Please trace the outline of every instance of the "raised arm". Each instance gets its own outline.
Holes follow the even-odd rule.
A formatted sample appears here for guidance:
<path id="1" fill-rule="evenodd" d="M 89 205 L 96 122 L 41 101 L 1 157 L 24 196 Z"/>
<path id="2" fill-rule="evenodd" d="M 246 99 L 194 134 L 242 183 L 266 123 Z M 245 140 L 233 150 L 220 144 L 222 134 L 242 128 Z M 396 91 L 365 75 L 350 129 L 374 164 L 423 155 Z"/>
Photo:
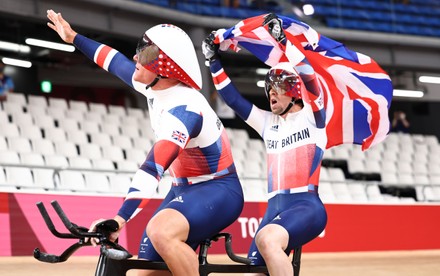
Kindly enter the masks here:
<path id="1" fill-rule="evenodd" d="M 228 106 L 230 106 L 239 116 L 241 118 L 261 135 L 263 134 L 264 123 L 267 115 L 267 112 L 258 108 L 242 96 L 237 89 L 225 71 L 221 63 L 218 53 L 218 46 L 213 43 L 213 33 L 203 42 L 202 46 L 203 52 L 210 64 L 210 69 L 212 77 L 216 90 Z"/>
<path id="2" fill-rule="evenodd" d="M 64 42 L 75 45 L 82 53 L 102 68 L 116 76 L 122 80 L 128 85 L 133 88 L 132 76 L 135 71 L 135 65 L 132 61 L 116 50 L 106 45 L 97 42 L 81 35 L 72 29 L 69 23 L 62 17 L 61 13 L 56 13 L 52 10 L 47 10 L 47 18 L 51 21 L 46 24 L 56 32 Z"/>
<path id="3" fill-rule="evenodd" d="M 313 68 L 308 62 L 306 58 L 301 62 L 295 66 L 295 68 L 299 74 L 304 84 L 303 89 L 301 92 L 303 101 L 305 105 L 309 105 L 313 111 L 314 119 L 315 123 L 318 128 L 325 128 L 325 123 L 326 117 L 324 106 L 323 91 L 319 84 L 317 77 Z"/>

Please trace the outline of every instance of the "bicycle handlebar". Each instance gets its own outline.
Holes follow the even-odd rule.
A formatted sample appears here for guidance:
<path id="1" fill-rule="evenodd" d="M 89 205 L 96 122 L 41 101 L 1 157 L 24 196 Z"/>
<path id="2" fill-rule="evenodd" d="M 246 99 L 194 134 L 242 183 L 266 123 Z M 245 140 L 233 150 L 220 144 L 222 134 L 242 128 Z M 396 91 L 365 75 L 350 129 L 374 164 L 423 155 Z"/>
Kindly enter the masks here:
<path id="1" fill-rule="evenodd" d="M 118 244 L 111 241 L 109 239 L 110 234 L 117 231 L 119 228 L 118 223 L 114 220 L 106 220 L 96 225 L 96 232 L 88 232 L 89 228 L 82 227 L 75 224 L 70 221 L 58 202 L 55 199 L 51 204 L 60 218 L 64 225 L 69 231 L 71 233 L 61 233 L 57 231 L 43 203 L 38 201 L 37 206 L 48 228 L 53 235 L 59 238 L 66 239 L 79 239 L 79 241 L 68 248 L 60 255 L 57 255 L 41 252 L 39 248 L 34 248 L 34 258 L 42 262 L 55 263 L 64 262 L 76 251 L 80 248 L 86 246 L 90 246 L 92 245 L 90 241 L 85 242 L 85 238 L 98 238 L 98 242 L 101 246 L 101 253 L 112 259 L 119 260 L 131 258 L 132 256 L 126 249 Z"/>

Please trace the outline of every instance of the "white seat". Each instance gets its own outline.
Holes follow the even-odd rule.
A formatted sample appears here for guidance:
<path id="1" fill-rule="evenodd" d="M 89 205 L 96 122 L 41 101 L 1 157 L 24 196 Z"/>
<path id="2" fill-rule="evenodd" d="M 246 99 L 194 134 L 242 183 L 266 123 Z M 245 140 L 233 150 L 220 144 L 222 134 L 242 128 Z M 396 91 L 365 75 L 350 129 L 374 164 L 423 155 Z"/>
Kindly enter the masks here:
<path id="1" fill-rule="evenodd" d="M 79 130 L 66 130 L 67 140 L 73 143 L 78 145 L 82 144 L 86 144 L 89 143 L 88 138 L 88 136 L 86 132 Z"/>
<path id="2" fill-rule="evenodd" d="M 115 125 L 119 126 L 121 123 L 121 119 L 119 115 L 115 114 L 105 114 L 107 115 L 103 115 L 102 122 L 103 123 L 115 124 Z"/>
<path id="3" fill-rule="evenodd" d="M 54 189 L 55 185 L 54 175 L 55 171 L 56 170 L 51 169 L 39 168 L 37 169 L 32 169 L 32 171 L 34 178 L 34 185 L 37 187 L 45 189 L 50 189 L 50 190 Z"/>
<path id="4" fill-rule="evenodd" d="M 0 152 L 3 151 L 4 151 L 8 150 L 8 146 L 6 138 L 2 136 L 0 136 Z"/>
<path id="5" fill-rule="evenodd" d="M 37 106 L 42 108 L 46 108 L 48 105 L 48 103 L 46 97 L 42 96 L 34 95 L 28 95 L 28 104 L 30 105 Z"/>
<path id="6" fill-rule="evenodd" d="M 145 116 L 144 110 L 139 108 L 128 107 L 127 109 L 127 113 L 130 117 L 131 116 L 138 118 L 144 118 Z"/>
<path id="7" fill-rule="evenodd" d="M 348 160 L 350 157 L 350 150 L 346 147 L 338 146 L 331 149 L 335 149 L 333 151 L 333 159 L 342 160 Z"/>
<path id="8" fill-rule="evenodd" d="M 120 135 L 121 133 L 118 125 L 114 123 L 104 122 L 101 126 L 101 128 L 102 132 L 112 136 Z"/>
<path id="9" fill-rule="evenodd" d="M 384 160 L 381 164 L 381 172 L 387 172 L 396 173 L 397 171 L 397 166 L 395 162 L 394 161 Z"/>
<path id="10" fill-rule="evenodd" d="M 22 128 L 21 129 L 21 136 L 30 139 L 39 139 L 43 138 L 42 132 L 40 128 L 38 126 L 34 125 L 30 126 L 29 126 Z"/>
<path id="11" fill-rule="evenodd" d="M 18 153 L 27 153 L 32 151 L 32 148 L 30 140 L 28 138 L 20 137 L 16 137 L 14 138 L 8 138 L 8 141 L 9 149 Z"/>
<path id="12" fill-rule="evenodd" d="M 243 181 L 244 197 L 245 201 L 250 202 L 266 202 L 268 197 L 267 190 L 267 184 L 264 180 L 260 179 L 256 180 L 252 180 L 248 179 Z"/>
<path id="13" fill-rule="evenodd" d="M 60 107 L 56 107 L 50 106 L 48 107 L 47 108 L 47 115 L 48 115 L 57 120 L 59 120 L 65 117 L 65 113 L 66 109 Z"/>
<path id="14" fill-rule="evenodd" d="M 21 93 L 9 93 L 7 97 L 7 101 L 12 103 L 16 103 L 22 106 L 26 106 L 27 104 L 27 102 L 25 94 Z"/>
<path id="15" fill-rule="evenodd" d="M 0 164 L 20 164 L 20 158 L 18 153 L 14 151 L 8 150 L 4 151 L 0 151 Z"/>
<path id="16" fill-rule="evenodd" d="M 69 109 L 65 111 L 65 118 L 68 118 L 73 119 L 79 122 L 84 120 L 84 112 L 80 110 L 70 109 Z"/>
<path id="17" fill-rule="evenodd" d="M 366 171 L 363 161 L 358 159 L 349 159 L 347 162 L 348 170 L 351 174 L 356 173 L 362 173 Z"/>
<path id="18" fill-rule="evenodd" d="M 229 137 L 230 139 L 231 146 L 234 148 L 239 148 L 247 150 L 249 148 L 247 143 L 248 141 L 248 139 L 240 139 L 233 137 Z M 235 133 L 234 131 L 233 133 Z"/>
<path id="19" fill-rule="evenodd" d="M 151 125 L 147 125 L 149 126 L 142 126 L 139 128 L 140 132 L 140 137 L 144 137 L 154 141 L 156 139 L 152 127 L 151 129 Z"/>
<path id="20" fill-rule="evenodd" d="M 367 195 L 369 198 L 373 198 L 377 196 L 380 196 L 381 194 L 379 186 L 376 184 L 368 184 L 366 187 L 366 191 Z"/>
<path id="21" fill-rule="evenodd" d="M 370 173 L 380 173 L 382 169 L 381 164 L 379 161 L 370 160 L 366 160 L 365 163 L 365 172 Z"/>
<path id="22" fill-rule="evenodd" d="M 23 106 L 17 103 L 10 102 L 6 101 L 4 101 L 3 104 L 3 109 L 7 114 L 11 115 L 19 113 L 23 113 L 24 111 Z"/>
<path id="23" fill-rule="evenodd" d="M 81 111 L 83 113 L 89 112 L 88 111 L 88 106 L 86 102 L 82 101 L 70 100 L 69 102 L 70 110 L 74 110 Z"/>
<path id="24" fill-rule="evenodd" d="M 123 124 L 121 127 L 121 131 L 122 135 L 129 136 L 127 137 L 135 138 L 140 137 L 139 127 L 138 129 L 137 125 L 127 125 Z"/>
<path id="25" fill-rule="evenodd" d="M 413 157 L 413 162 L 416 163 L 422 164 L 426 166 L 427 162 L 428 164 L 428 159 L 429 153 L 417 152 L 416 152 Z"/>
<path id="26" fill-rule="evenodd" d="M 120 117 L 121 119 L 120 118 L 121 122 L 121 125 L 132 125 L 137 127 L 138 125 L 138 119 L 137 117 L 128 115 L 129 116 Z"/>
<path id="27" fill-rule="evenodd" d="M 168 193 L 169 192 L 172 185 L 172 177 L 168 176 L 170 175 L 165 175 L 161 180 L 157 188 L 158 193 L 157 193 L 156 197 L 159 198 L 165 198 L 165 197 Z"/>
<path id="28" fill-rule="evenodd" d="M 97 112 L 90 111 L 84 114 L 84 120 L 89 121 L 98 122 L 96 123 L 101 123 L 103 119 L 102 118 L 103 115 L 102 114 Z"/>
<path id="29" fill-rule="evenodd" d="M 332 186 L 330 182 L 324 181 L 320 181 L 319 186 L 319 195 L 334 195 L 332 188 Z"/>
<path id="30" fill-rule="evenodd" d="M 110 191 L 117 193 L 124 194 L 126 194 L 130 186 L 131 182 L 131 176 L 127 174 L 109 174 Z"/>
<path id="31" fill-rule="evenodd" d="M 117 135 L 112 137 L 112 141 L 113 145 L 118 146 L 123 149 L 129 149 L 133 147 L 133 145 L 130 137 L 123 135 Z"/>
<path id="32" fill-rule="evenodd" d="M 94 121 L 84 120 L 86 121 L 80 122 L 80 129 L 85 132 L 90 134 L 92 133 L 96 133 L 100 132 L 100 125 L 98 122 Z"/>
<path id="33" fill-rule="evenodd" d="M 117 169 L 120 171 L 133 172 L 133 173 L 137 171 L 139 168 L 138 164 L 135 161 L 127 160 L 116 161 Z"/>
<path id="34" fill-rule="evenodd" d="M 399 174 L 404 173 L 412 173 L 413 171 L 412 163 L 408 161 L 401 161 L 397 163 L 397 171 Z"/>
<path id="35" fill-rule="evenodd" d="M 393 185 L 397 185 L 398 183 L 398 179 L 395 173 L 389 172 L 381 172 L 381 182 L 387 184 Z"/>
<path id="36" fill-rule="evenodd" d="M 51 155 L 44 155 L 46 166 L 60 168 L 67 168 L 69 165 L 67 158 L 67 157 L 61 155 L 55 154 Z"/>
<path id="37" fill-rule="evenodd" d="M 412 174 L 410 173 L 399 173 L 398 176 L 398 183 L 400 184 L 407 185 L 411 185 L 415 184 L 414 178 Z"/>
<path id="38" fill-rule="evenodd" d="M 320 169 L 320 173 L 319 180 L 320 182 L 324 181 L 325 182 L 330 182 L 331 180 L 328 173 L 328 169 L 325 167 L 321 167 Z"/>
<path id="39" fill-rule="evenodd" d="M 126 159 L 129 161 L 135 162 L 138 166 L 140 165 L 145 161 L 146 157 L 145 151 L 138 149 L 130 148 L 132 149 L 127 149 L 125 150 L 126 154 Z"/>
<path id="40" fill-rule="evenodd" d="M 430 180 L 428 176 L 429 175 L 418 174 L 420 175 L 414 175 L 414 180 L 415 184 L 428 185 L 430 184 Z"/>
<path id="41" fill-rule="evenodd" d="M 31 114 L 27 113 L 15 113 L 11 115 L 12 121 L 14 123 L 22 128 L 25 127 L 29 126 L 34 125 L 33 117 Z"/>
<path id="42" fill-rule="evenodd" d="M 261 177 L 265 171 L 263 166 L 260 162 L 260 160 L 247 160 L 243 163 L 245 171 L 244 172 L 245 176 L 250 177 Z"/>
<path id="43" fill-rule="evenodd" d="M 88 173 L 84 173 L 86 188 L 88 191 L 105 192 L 107 193 L 111 191 L 110 187 L 109 180 L 106 174 L 102 173 L 92 172 L 86 172 Z"/>
<path id="44" fill-rule="evenodd" d="M 52 116 L 45 114 L 33 114 L 35 125 L 41 128 L 51 128 L 55 127 L 55 122 Z"/>
<path id="45" fill-rule="evenodd" d="M 68 130 L 73 131 L 79 130 L 79 124 L 77 120 L 70 118 L 63 118 L 58 120 L 58 126 L 66 131 Z"/>
<path id="46" fill-rule="evenodd" d="M 26 108 L 28 113 L 35 117 L 35 115 L 47 115 L 46 112 L 46 108 L 44 107 L 32 105 L 27 105 Z"/>
<path id="47" fill-rule="evenodd" d="M 350 159 L 354 159 L 362 161 L 366 159 L 366 152 L 364 151 L 362 151 L 360 147 L 355 147 L 351 150 L 350 155 Z"/>
<path id="48" fill-rule="evenodd" d="M 260 151 L 254 150 L 250 147 L 251 150 L 247 150 L 245 153 L 246 159 L 248 160 L 252 159 L 253 160 L 257 160 L 263 162 L 261 161 L 265 159 L 264 158 L 263 154 Z"/>
<path id="49" fill-rule="evenodd" d="M 118 117 L 123 117 L 127 115 L 125 108 L 125 107 L 122 106 L 110 105 L 108 107 L 108 113 L 110 114 L 114 114 L 120 116 Z"/>
<path id="50" fill-rule="evenodd" d="M 132 138 L 133 142 L 133 148 L 138 149 L 145 151 L 149 151 L 151 148 L 153 144 L 153 143 L 150 139 L 143 137 L 135 137 L 137 138 Z"/>
<path id="51" fill-rule="evenodd" d="M 347 184 L 347 187 L 352 198 L 359 202 L 360 201 L 364 202 L 368 201 L 367 198 L 366 188 L 364 184 L 359 182 L 353 182 Z"/>
<path id="52" fill-rule="evenodd" d="M 15 138 L 20 136 L 20 129 L 16 124 L 12 123 L 7 123 L 5 124 L 0 124 L 0 128 L 1 130 L 2 136 L 9 138 Z"/>
<path id="53" fill-rule="evenodd" d="M 416 162 L 414 163 L 413 164 L 413 173 L 416 175 L 421 175 L 419 174 L 426 175 L 428 174 L 428 168 L 426 164 L 424 163 L 420 163 Z"/>
<path id="54" fill-rule="evenodd" d="M 433 186 L 437 186 L 440 187 L 440 175 L 430 175 L 429 178 L 430 182 Z"/>
<path id="55" fill-rule="evenodd" d="M 115 170 L 115 166 L 113 162 L 113 161 L 106 159 L 92 159 L 92 164 L 94 169 L 103 170 Z"/>
<path id="56" fill-rule="evenodd" d="M 67 141 L 67 137 L 64 129 L 55 127 L 50 127 L 52 128 L 43 128 L 44 134 L 44 138 L 50 140 L 54 142 L 62 142 Z"/>
<path id="57" fill-rule="evenodd" d="M 92 164 L 90 159 L 83 157 L 79 157 L 72 157 L 68 158 L 70 168 L 81 169 L 93 169 Z"/>
<path id="58" fill-rule="evenodd" d="M 81 157 L 85 157 L 91 159 L 98 159 L 102 158 L 102 155 L 101 148 L 99 145 L 90 143 L 85 143 L 87 144 L 79 144 L 79 154 Z"/>
<path id="59" fill-rule="evenodd" d="M 66 99 L 61 98 L 57 98 L 49 97 L 48 100 L 49 106 L 52 107 L 58 107 L 63 109 L 66 110 L 69 108 Z"/>
<path id="60" fill-rule="evenodd" d="M 92 133 L 90 134 L 91 142 L 92 143 L 96 144 L 102 147 L 107 146 L 111 146 L 112 144 L 111 137 L 109 134 L 105 133 Z"/>
<path id="61" fill-rule="evenodd" d="M 383 157 L 382 161 L 389 161 L 396 162 L 398 159 L 398 152 L 396 151 L 386 151 L 383 153 Z"/>
<path id="62" fill-rule="evenodd" d="M 46 165 L 42 154 L 33 152 L 29 152 L 31 153 L 24 153 L 20 154 L 20 156 L 21 164 L 29 166 L 44 166 Z"/>
<path id="63" fill-rule="evenodd" d="M 328 174 L 331 182 L 337 182 L 339 181 L 344 182 L 345 180 L 345 176 L 343 170 L 339 168 L 328 168 Z"/>
<path id="64" fill-rule="evenodd" d="M 366 151 L 366 160 L 370 161 L 373 160 L 378 161 L 382 160 L 382 155 L 381 151 L 376 150 L 372 149 Z"/>
<path id="65" fill-rule="evenodd" d="M 68 157 L 77 157 L 78 155 L 78 151 L 76 146 L 74 143 L 66 141 L 62 141 L 60 142 L 56 142 L 54 143 L 55 147 L 55 152 L 60 155 L 62 155 Z"/>
<path id="66" fill-rule="evenodd" d="M 249 148 L 253 150 L 264 154 L 266 150 L 264 143 L 261 139 L 249 139 L 248 142 Z"/>
<path id="67" fill-rule="evenodd" d="M 22 167 L 5 167 L 6 178 L 6 182 L 7 184 L 19 187 L 32 187 L 34 186 L 34 182 L 31 169 L 30 168 Z"/>
<path id="68" fill-rule="evenodd" d="M 431 146 L 438 145 L 439 143 L 437 137 L 434 135 L 425 135 L 425 142 L 426 144 Z"/>
<path id="69" fill-rule="evenodd" d="M 82 173 L 78 171 L 73 171 L 63 170 L 59 172 L 59 184 L 57 188 L 60 190 L 81 191 L 86 191 L 86 186 L 84 177 Z"/>
<path id="70" fill-rule="evenodd" d="M 400 151 L 398 155 L 398 159 L 399 163 L 402 162 L 407 162 L 411 163 L 413 160 L 413 156 L 412 152 L 404 151 Z"/>
<path id="71" fill-rule="evenodd" d="M 90 111 L 95 112 L 102 114 L 107 114 L 107 109 L 106 105 L 105 105 L 101 103 L 89 103 L 89 107 Z"/>
<path id="72" fill-rule="evenodd" d="M 55 154 L 55 149 L 54 145 L 52 141 L 48 139 L 31 139 L 32 148 L 34 152 L 39 153 L 45 155 L 51 155 Z"/>
<path id="73" fill-rule="evenodd" d="M 123 151 L 120 147 L 112 145 L 113 146 L 103 146 L 102 148 L 103 158 L 105 158 L 115 162 L 118 161 L 124 160 L 124 155 Z"/>
<path id="74" fill-rule="evenodd" d="M 0 111 L 0 125 L 6 124 L 10 123 L 9 116 L 7 113 L 1 110 Z"/>

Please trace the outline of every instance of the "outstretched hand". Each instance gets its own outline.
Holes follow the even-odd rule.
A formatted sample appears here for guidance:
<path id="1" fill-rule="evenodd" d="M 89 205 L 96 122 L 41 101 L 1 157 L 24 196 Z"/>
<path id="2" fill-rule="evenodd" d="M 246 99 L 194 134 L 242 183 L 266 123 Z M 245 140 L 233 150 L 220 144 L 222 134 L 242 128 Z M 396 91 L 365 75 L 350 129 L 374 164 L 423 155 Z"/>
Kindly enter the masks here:
<path id="1" fill-rule="evenodd" d="M 72 44 L 74 39 L 77 34 L 71 27 L 69 23 L 62 17 L 61 13 L 56 13 L 52 10 L 47 10 L 47 18 L 52 22 L 48 22 L 47 25 L 52 29 L 58 33 L 58 34 L 64 42 Z"/>

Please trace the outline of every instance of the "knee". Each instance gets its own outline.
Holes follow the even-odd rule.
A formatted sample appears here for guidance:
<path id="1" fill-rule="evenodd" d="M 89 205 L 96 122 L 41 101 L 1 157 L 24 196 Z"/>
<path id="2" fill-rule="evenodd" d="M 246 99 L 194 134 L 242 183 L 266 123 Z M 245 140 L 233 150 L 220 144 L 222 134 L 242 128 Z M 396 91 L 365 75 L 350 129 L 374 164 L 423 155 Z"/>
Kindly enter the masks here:
<path id="1" fill-rule="evenodd" d="M 270 250 L 273 249 L 276 244 L 275 240 L 271 236 L 266 233 L 259 232 L 256 237 L 256 239 L 255 241 L 258 249 L 263 256 L 269 254 Z"/>

